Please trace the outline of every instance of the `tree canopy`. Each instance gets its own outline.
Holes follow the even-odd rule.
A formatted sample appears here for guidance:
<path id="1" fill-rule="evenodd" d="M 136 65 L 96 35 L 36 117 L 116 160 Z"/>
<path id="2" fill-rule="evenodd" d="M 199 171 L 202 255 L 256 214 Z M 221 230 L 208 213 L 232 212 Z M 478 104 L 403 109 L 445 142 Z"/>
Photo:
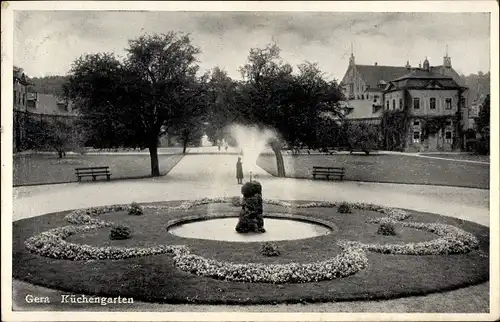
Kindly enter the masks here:
<path id="1" fill-rule="evenodd" d="M 175 133 L 182 138 L 185 150 L 188 143 L 199 140 L 205 130 L 213 142 L 222 138 L 224 127 L 237 122 L 275 129 L 281 139 L 270 142 L 277 157 L 279 173 L 284 174 L 280 140 L 292 145 L 320 146 L 322 132 L 317 130 L 323 126 L 336 126 L 332 119 L 342 119 L 339 103 L 343 100 L 342 90 L 336 81 L 327 79 L 316 63 L 305 62 L 299 65 L 295 74 L 291 65 L 281 60 L 279 47 L 275 43 L 262 48 L 251 49 L 246 63 L 240 69 L 243 79 L 239 81 L 232 80 L 225 71 L 217 68 L 200 76 L 196 57 L 201 51 L 192 44 L 188 35 L 171 32 L 165 34 L 144 35 L 129 41 L 126 58 L 121 59 L 110 53 L 85 55 L 76 60 L 71 69 L 68 82 L 64 89 L 65 96 L 73 101 L 77 110 L 82 114 L 90 136 L 103 147 L 115 147 L 119 146 L 148 148 L 151 156 L 151 175 L 160 176 L 157 148 L 160 136 Z"/>
<path id="2" fill-rule="evenodd" d="M 76 102 L 76 107 L 83 115 L 89 127 L 107 136 L 100 138 L 110 144 L 148 148 L 151 156 L 151 176 L 160 176 L 157 148 L 159 137 L 167 133 L 171 127 L 189 126 L 193 119 L 201 117 L 205 111 L 200 100 L 206 90 L 206 77 L 197 77 L 198 66 L 196 62 L 196 55 L 201 51 L 192 45 L 189 36 L 170 32 L 166 34 L 144 35 L 129 41 L 126 59 L 120 60 L 112 54 L 101 53 L 83 56 L 76 60 L 71 69 L 69 81 L 65 89 L 66 96 Z"/>

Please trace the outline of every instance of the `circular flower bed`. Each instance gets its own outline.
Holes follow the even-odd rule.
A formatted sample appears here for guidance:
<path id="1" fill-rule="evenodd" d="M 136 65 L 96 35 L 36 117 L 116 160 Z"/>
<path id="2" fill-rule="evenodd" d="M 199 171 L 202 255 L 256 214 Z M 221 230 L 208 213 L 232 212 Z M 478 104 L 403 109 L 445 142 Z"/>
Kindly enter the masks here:
<path id="1" fill-rule="evenodd" d="M 287 288 L 284 297 L 273 294 L 284 300 L 309 298 L 315 301 L 319 299 L 348 299 L 386 297 L 394 292 L 390 287 L 380 289 L 381 281 L 376 284 L 367 283 L 366 279 L 384 272 L 373 274 L 376 267 L 387 265 L 387 271 L 401 271 L 396 265 L 404 265 L 408 270 L 415 269 L 411 260 L 394 257 L 384 259 L 385 254 L 400 255 L 413 255 L 418 262 L 418 255 L 472 254 L 471 256 L 451 258 L 449 269 L 440 264 L 439 269 L 447 272 L 460 268 L 459 262 L 487 257 L 484 252 L 485 248 L 476 253 L 481 243 L 475 235 L 450 223 L 458 220 L 447 220 L 443 222 L 420 222 L 419 215 L 402 210 L 361 203 L 349 203 L 351 213 L 326 212 L 340 205 L 334 202 L 288 202 L 279 200 L 263 199 L 266 206 L 283 208 L 293 214 L 302 208 L 308 215 L 315 219 L 315 212 L 324 212 L 317 220 L 337 220 L 332 226 L 339 225 L 342 221 L 356 215 L 356 211 L 366 211 L 383 214 L 380 216 L 366 216 L 365 225 L 388 223 L 404 228 L 419 230 L 434 234 L 437 238 L 420 242 L 394 243 L 370 243 L 358 241 L 356 237 L 336 239 L 332 236 L 325 237 L 321 243 L 308 242 L 316 247 L 325 247 L 339 250 L 320 260 L 285 262 L 290 253 L 297 252 L 296 258 L 304 257 L 300 253 L 304 248 L 297 244 L 281 243 L 279 248 L 285 250 L 281 256 L 272 256 L 260 262 L 241 262 L 208 256 L 196 241 L 173 237 L 169 243 L 136 247 L 132 243 L 99 245 L 67 241 L 72 238 L 110 228 L 121 222 L 104 220 L 110 213 L 129 212 L 131 205 L 117 205 L 76 210 L 65 214 L 62 221 L 49 220 L 35 229 L 17 230 L 17 236 L 34 232 L 22 239 L 21 244 L 28 253 L 20 249 L 13 256 L 43 262 L 42 258 L 53 258 L 49 265 L 76 267 L 69 262 L 81 261 L 97 269 L 103 265 L 110 268 L 104 272 L 122 271 L 122 275 L 134 274 L 134 267 L 151 267 L 155 273 L 151 276 L 177 276 L 181 278 L 209 279 L 197 281 L 209 289 L 219 280 L 226 282 L 250 282 L 256 285 L 279 284 Z M 148 221 L 151 212 L 173 215 L 166 222 L 174 222 L 190 216 L 197 211 L 197 207 L 210 204 L 228 204 L 223 207 L 236 207 L 236 197 L 185 201 L 179 204 L 141 204 L 145 216 L 124 216 L 125 220 Z M 487 273 L 475 266 L 463 276 L 452 277 L 444 281 L 457 287 L 465 284 L 485 280 Z M 41 276 L 34 273 L 22 274 L 16 277 L 54 287 L 50 278 Z M 257 299 L 244 297 L 237 299 L 227 293 L 222 297 L 214 296 L 225 303 L 256 303 Z M 259 285 L 254 291 L 244 291 L 230 283 L 220 289 L 238 289 L 242 292 L 259 292 L 257 298 L 261 299 L 269 297 Z M 419 285 L 419 280 L 408 274 L 410 289 Z M 426 266 L 431 267 L 444 259 L 429 257 Z M 142 273 L 142 278 L 157 284 L 162 282 Z M 106 285 L 108 291 L 124 290 L 118 285 Z M 44 216 L 21 221 L 20 226 L 31 221 L 42 221 Z M 171 294 L 177 299 L 184 298 L 186 290 Z M 70 280 L 70 285 L 79 285 L 75 289 L 84 291 L 86 284 L 75 284 Z M 134 288 L 135 292 L 157 292 L 154 290 L 146 290 Z M 426 286 L 425 290 L 440 288 L 440 285 Z M 349 292 L 349 285 L 356 285 L 356 292 Z M 291 286 L 300 284 L 304 285 L 303 291 Z M 64 221 L 70 225 L 50 226 Z M 158 300 L 158 295 L 148 295 L 145 299 L 154 298 Z M 23 271 L 30 271 L 29 267 L 18 267 Z M 101 265 L 96 264 L 104 260 L 112 260 Z M 102 279 L 94 274 L 92 281 Z M 357 272 L 367 271 L 358 278 Z M 163 264 L 165 269 L 153 268 Z M 314 284 L 322 293 L 313 290 Z M 392 283 L 393 278 L 388 278 L 387 283 Z M 129 262 L 125 267 L 117 266 Z M 186 275 L 178 275 L 175 270 Z M 363 289 L 370 285 L 373 289 Z M 407 221 L 410 217 L 416 221 Z M 474 228 L 476 232 L 483 228 Z"/>

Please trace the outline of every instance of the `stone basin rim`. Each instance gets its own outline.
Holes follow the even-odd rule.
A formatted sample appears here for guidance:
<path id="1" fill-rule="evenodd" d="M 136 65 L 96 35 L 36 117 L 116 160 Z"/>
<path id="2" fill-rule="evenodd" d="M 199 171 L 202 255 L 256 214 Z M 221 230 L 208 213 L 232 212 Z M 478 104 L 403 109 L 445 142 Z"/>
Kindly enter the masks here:
<path id="1" fill-rule="evenodd" d="M 281 212 L 271 212 L 264 215 L 264 221 L 266 218 L 273 219 L 280 219 L 296 221 L 319 225 L 329 229 L 331 234 L 333 232 L 338 231 L 337 226 L 332 222 L 320 219 L 302 215 L 298 214 L 293 214 Z M 207 221 L 216 219 L 231 218 L 238 218 L 238 214 L 233 212 L 222 212 L 214 214 L 199 214 L 191 215 L 180 218 L 173 219 L 169 221 L 165 224 L 166 229 L 168 233 L 171 228 L 185 224 L 202 221 Z M 314 236 L 309 238 L 315 238 Z"/>

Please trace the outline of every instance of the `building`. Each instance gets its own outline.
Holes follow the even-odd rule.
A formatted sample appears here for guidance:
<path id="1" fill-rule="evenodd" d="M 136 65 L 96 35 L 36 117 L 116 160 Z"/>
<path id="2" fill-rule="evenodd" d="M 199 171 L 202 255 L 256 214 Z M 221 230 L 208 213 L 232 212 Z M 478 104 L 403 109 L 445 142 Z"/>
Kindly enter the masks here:
<path id="1" fill-rule="evenodd" d="M 349 107 L 346 114 L 347 119 L 380 124 L 384 111 L 406 111 L 409 123 L 405 134 L 404 151 L 446 151 L 458 149 L 462 146 L 463 136 L 462 132 L 468 127 L 467 88 L 459 75 L 451 66 L 451 58 L 446 54 L 443 58 L 443 64 L 439 66 L 431 66 L 429 60 L 425 59 L 423 66 L 413 67 L 407 62 L 405 66 L 381 66 L 376 63 L 372 65 L 356 65 L 354 54 L 351 54 L 348 68 L 341 83 L 345 89 L 345 93 Z M 439 119 L 437 132 L 432 124 L 437 122 L 432 120 Z"/>
<path id="2" fill-rule="evenodd" d="M 27 107 L 27 99 L 28 87 L 30 84 L 22 68 L 14 66 L 13 69 L 13 107 L 14 111 L 26 111 Z M 24 131 L 22 130 L 23 126 L 23 119 L 19 113 L 14 113 L 13 124 L 14 135 L 13 136 L 13 145 L 14 151 L 18 151 L 21 147 L 21 143 L 24 137 Z"/>
<path id="3" fill-rule="evenodd" d="M 24 144 L 28 126 L 34 121 L 44 121 L 49 122 L 58 121 L 62 121 L 68 124 L 72 124 L 79 115 L 72 109 L 73 105 L 69 102 L 49 94 L 40 94 L 34 91 L 27 77 L 21 68 L 14 67 L 14 104 L 13 109 L 14 113 L 13 117 L 14 123 L 13 148 L 16 153 L 24 149 Z"/>
<path id="4" fill-rule="evenodd" d="M 26 111 L 34 114 L 55 116 L 66 117 L 77 116 L 77 113 L 73 109 L 73 105 L 65 100 L 50 94 L 42 94 L 34 92 L 29 92 L 27 96 L 27 102 Z"/>

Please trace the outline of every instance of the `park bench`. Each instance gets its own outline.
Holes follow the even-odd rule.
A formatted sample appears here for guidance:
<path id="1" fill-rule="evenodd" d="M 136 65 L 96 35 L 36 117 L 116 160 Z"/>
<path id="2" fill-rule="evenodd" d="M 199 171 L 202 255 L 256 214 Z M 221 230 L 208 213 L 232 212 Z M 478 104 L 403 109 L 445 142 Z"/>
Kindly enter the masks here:
<path id="1" fill-rule="evenodd" d="M 111 174 L 109 170 L 109 166 L 101 166 L 99 167 L 95 167 L 77 168 L 75 169 L 77 178 L 78 178 L 78 181 L 81 181 L 81 178 L 86 177 L 92 177 L 94 182 L 98 176 L 106 176 L 108 181 L 110 178 Z"/>
<path id="2" fill-rule="evenodd" d="M 345 168 L 343 167 L 327 167 L 313 166 L 313 170 L 312 174 L 314 179 L 316 179 L 317 175 L 319 177 L 321 176 L 326 177 L 327 180 L 330 180 L 330 178 L 334 179 L 335 177 L 339 177 L 341 181 L 345 175 Z"/>

